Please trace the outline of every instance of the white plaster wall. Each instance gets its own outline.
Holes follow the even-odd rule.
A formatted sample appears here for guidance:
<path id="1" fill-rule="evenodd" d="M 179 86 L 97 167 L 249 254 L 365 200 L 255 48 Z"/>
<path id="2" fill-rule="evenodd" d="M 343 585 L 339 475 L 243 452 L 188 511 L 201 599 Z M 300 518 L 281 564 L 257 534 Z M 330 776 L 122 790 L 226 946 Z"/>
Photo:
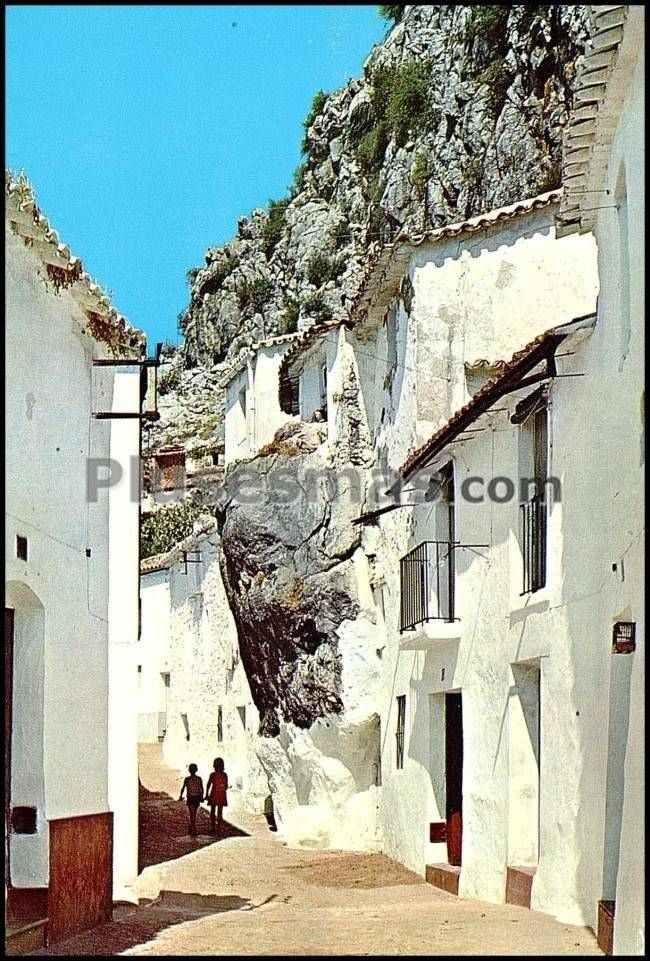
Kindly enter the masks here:
<path id="1" fill-rule="evenodd" d="M 310 421 L 316 411 L 322 408 L 322 376 L 321 371 L 323 366 L 327 366 L 327 383 L 326 387 L 328 415 L 327 419 L 330 426 L 330 442 L 335 440 L 331 433 L 333 421 L 333 380 L 335 373 L 340 336 L 337 331 L 333 331 L 318 340 L 306 354 L 302 364 L 302 369 L 299 376 L 299 400 L 300 418 L 304 421 Z"/>
<path id="2" fill-rule="evenodd" d="M 220 573 L 218 555 L 218 534 L 197 539 L 197 549 L 201 551 L 201 564 L 188 564 L 187 575 L 181 562 L 170 568 L 170 592 L 169 665 L 171 676 L 168 705 L 168 726 L 162 749 L 166 762 L 182 772 L 190 762 L 198 763 L 200 773 L 206 783 L 214 757 L 223 756 L 231 787 L 228 797 L 231 810 L 242 807 L 258 813 L 263 811 L 268 786 L 255 752 L 259 718 L 240 659 L 236 629 L 228 604 Z M 219 705 L 223 715 L 223 741 L 218 741 L 217 722 Z M 245 709 L 246 728 L 242 723 L 238 708 Z"/>
<path id="3" fill-rule="evenodd" d="M 36 677 L 22 689 L 26 699 L 15 703 L 13 750 L 21 769 L 15 771 L 16 803 L 34 804 L 38 809 L 38 833 L 32 837 L 13 835 L 11 846 L 13 880 L 16 885 L 35 886 L 48 884 L 46 820 L 108 810 L 107 774 L 107 671 L 108 497 L 104 489 L 96 503 L 88 503 L 86 492 L 87 456 L 108 457 L 110 425 L 91 418 L 95 405 L 111 408 L 112 374 L 91 372 L 91 356 L 99 346 L 81 332 L 82 316 L 69 293 L 46 287 L 41 262 L 10 230 L 6 236 L 6 345 L 9 377 L 6 386 L 6 555 L 7 604 L 16 608 L 16 665 L 21 686 L 25 658 L 41 644 L 41 668 L 36 660 Z M 16 534 L 28 537 L 29 555 L 27 563 L 16 558 Z M 33 773 L 25 778 L 23 762 Z"/>
<path id="4" fill-rule="evenodd" d="M 289 344 L 282 343 L 258 348 L 254 364 L 254 407 L 252 413 L 252 430 L 255 453 L 272 441 L 278 428 L 294 418 L 284 413 L 280 408 L 278 387 L 279 383 L 278 374 L 280 365 Z"/>
<path id="5" fill-rule="evenodd" d="M 624 767 L 625 780 L 614 930 L 614 950 L 616 954 L 643 954 L 645 947 L 644 881 L 645 877 L 644 702 L 644 555 L 641 534 L 644 513 L 643 474 L 645 463 L 643 393 L 645 330 L 644 297 L 644 224 L 645 202 L 643 168 L 644 155 L 644 47 L 637 38 L 643 35 L 644 13 L 641 7 L 630 9 L 626 32 L 638 56 L 635 68 L 628 73 L 628 91 L 610 153 L 606 185 L 614 196 L 622 168 L 626 180 L 628 233 L 627 258 L 621 254 L 621 220 L 616 210 L 601 210 L 596 226 L 602 283 L 600 300 L 598 365 L 591 380 L 592 392 L 587 402 L 596 404 L 593 419 L 602 424 L 600 430 L 608 439 L 607 448 L 599 450 L 597 479 L 598 505 L 609 522 L 610 556 L 623 566 L 623 581 L 610 579 L 609 618 L 637 621 L 637 648 L 632 657 L 629 725 Z M 629 306 L 629 324 L 625 322 L 626 302 Z M 625 267 L 628 274 L 628 295 L 625 291 Z"/>
<path id="6" fill-rule="evenodd" d="M 225 399 L 224 430 L 224 440 L 225 448 L 224 461 L 226 465 L 249 456 L 251 449 L 251 437 L 248 413 L 252 396 L 252 381 L 249 368 L 245 367 L 227 384 Z M 244 387 L 247 391 L 247 413 L 243 410 L 240 401 L 240 392 Z"/>
<path id="7" fill-rule="evenodd" d="M 170 612 L 169 571 L 165 569 L 141 576 L 141 589 L 142 623 L 141 635 L 136 654 L 137 664 L 140 668 L 138 679 L 138 741 L 142 743 L 158 743 L 161 721 L 166 712 L 167 704 L 167 692 L 162 675 L 169 672 L 169 646 Z"/>
<path id="8" fill-rule="evenodd" d="M 138 764 L 137 652 L 139 627 L 139 462 L 140 423 L 137 418 L 112 421 L 111 438 L 111 459 L 122 466 L 122 477 L 110 489 L 109 572 L 109 801 L 114 814 L 114 891 L 118 897 L 124 886 L 137 876 L 138 822 Z M 140 408 L 140 368 L 120 367 L 116 369 L 113 405 L 113 412 L 138 412 Z"/>

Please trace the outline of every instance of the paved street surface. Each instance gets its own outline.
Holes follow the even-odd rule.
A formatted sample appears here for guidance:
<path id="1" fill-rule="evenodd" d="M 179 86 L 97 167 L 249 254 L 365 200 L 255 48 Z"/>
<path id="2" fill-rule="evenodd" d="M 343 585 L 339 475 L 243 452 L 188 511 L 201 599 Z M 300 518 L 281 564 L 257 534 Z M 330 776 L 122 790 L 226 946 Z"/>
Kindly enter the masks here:
<path id="1" fill-rule="evenodd" d="M 141 747 L 141 874 L 133 889 L 133 903 L 116 904 L 114 921 L 47 951 L 48 955 L 102 955 L 122 953 L 136 955 L 325 954 L 566 955 L 600 954 L 592 933 L 521 908 L 462 900 L 437 890 L 385 856 L 292 849 L 284 846 L 268 828 L 265 819 L 236 815 L 218 837 L 188 838 L 185 806 L 177 802 L 181 776 L 162 766 L 158 745 Z M 207 830 L 207 817 L 204 813 L 198 829 Z"/>

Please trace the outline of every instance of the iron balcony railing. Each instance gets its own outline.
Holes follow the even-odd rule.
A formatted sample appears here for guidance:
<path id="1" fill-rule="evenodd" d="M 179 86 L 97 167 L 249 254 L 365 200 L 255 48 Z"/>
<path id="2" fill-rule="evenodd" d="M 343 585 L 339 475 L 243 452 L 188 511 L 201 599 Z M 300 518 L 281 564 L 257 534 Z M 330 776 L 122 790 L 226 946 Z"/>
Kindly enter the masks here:
<path id="1" fill-rule="evenodd" d="M 424 541 L 401 559 L 400 564 L 400 627 L 401 631 L 414 630 L 417 625 L 432 620 L 455 621 L 455 550 L 458 545 L 455 541 Z"/>
<path id="2" fill-rule="evenodd" d="M 532 593 L 543 587 L 546 581 L 546 555 L 547 521 L 546 503 L 544 497 L 536 496 L 520 505 L 521 535 L 521 540 L 523 559 L 523 589 L 522 594 Z"/>

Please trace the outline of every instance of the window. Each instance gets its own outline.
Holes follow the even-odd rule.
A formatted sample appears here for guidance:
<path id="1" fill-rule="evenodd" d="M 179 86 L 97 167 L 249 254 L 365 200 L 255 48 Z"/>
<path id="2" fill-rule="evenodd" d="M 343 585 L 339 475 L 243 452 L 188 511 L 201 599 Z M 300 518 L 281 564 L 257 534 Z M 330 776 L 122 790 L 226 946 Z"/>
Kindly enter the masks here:
<path id="1" fill-rule="evenodd" d="M 403 769 L 404 763 L 405 719 L 406 721 L 406 695 L 401 695 L 397 697 L 397 715 L 396 738 L 396 769 Z"/>
<path id="2" fill-rule="evenodd" d="M 223 710 L 220 704 L 217 709 L 217 740 L 220 744 L 223 740 Z"/>
<path id="3" fill-rule="evenodd" d="M 434 500 L 435 518 L 435 540 L 422 542 L 400 560 L 400 632 L 415 629 L 417 625 L 432 620 L 440 620 L 451 623 L 457 619 L 455 609 L 455 552 L 461 545 L 456 542 L 455 519 L 455 500 L 453 463 L 448 463 L 432 479 L 424 500 Z"/>
<path id="4" fill-rule="evenodd" d="M 455 618 L 455 503 L 453 463 L 449 462 L 439 471 L 440 495 L 436 505 L 436 540 L 440 547 L 436 575 L 436 586 L 438 618 L 451 623 Z"/>
<path id="5" fill-rule="evenodd" d="M 28 559 L 28 542 L 26 537 L 17 534 L 16 541 L 16 554 L 17 558 L 27 562 Z"/>
<path id="6" fill-rule="evenodd" d="M 242 726 L 245 731 L 246 728 L 246 706 L 238 706 L 237 709 L 241 720 Z"/>
<path id="7" fill-rule="evenodd" d="M 546 579 L 547 502 L 546 497 L 548 466 L 548 412 L 545 402 L 534 410 L 522 425 L 521 432 L 522 451 L 521 466 L 522 491 L 523 497 L 520 507 L 521 515 L 521 543 L 523 559 L 523 594 L 532 593 L 544 587 Z"/>
<path id="8" fill-rule="evenodd" d="M 320 396 L 321 408 L 326 413 L 327 407 L 327 365 L 326 363 L 321 366 L 320 375 Z"/>
<path id="9" fill-rule="evenodd" d="M 291 381 L 290 387 L 289 404 L 289 413 L 293 415 L 300 415 L 300 379 L 295 380 Z"/>
<path id="10" fill-rule="evenodd" d="M 243 386 L 239 391 L 238 397 L 241 410 L 245 418 L 246 417 L 247 409 L 247 387 Z"/>
<path id="11" fill-rule="evenodd" d="M 138 689 L 142 688 L 141 687 L 142 681 L 142 665 L 137 665 L 137 681 Z"/>

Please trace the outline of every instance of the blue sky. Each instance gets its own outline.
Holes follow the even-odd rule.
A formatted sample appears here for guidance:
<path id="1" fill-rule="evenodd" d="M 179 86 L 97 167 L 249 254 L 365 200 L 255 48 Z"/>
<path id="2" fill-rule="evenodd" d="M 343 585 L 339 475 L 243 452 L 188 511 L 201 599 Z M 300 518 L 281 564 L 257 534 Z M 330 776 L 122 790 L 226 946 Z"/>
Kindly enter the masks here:
<path id="1" fill-rule="evenodd" d="M 6 13 L 7 75 L 7 162 L 12 169 L 25 171 L 50 222 L 133 324 L 147 331 L 151 347 L 156 340 L 177 341 L 176 316 L 187 304 L 186 269 L 202 264 L 206 247 L 226 241 L 236 231 L 237 218 L 273 198 L 284 196 L 300 157 L 301 125 L 316 89 L 332 90 L 359 73 L 370 48 L 387 30 L 375 6 L 9 6 Z"/>

